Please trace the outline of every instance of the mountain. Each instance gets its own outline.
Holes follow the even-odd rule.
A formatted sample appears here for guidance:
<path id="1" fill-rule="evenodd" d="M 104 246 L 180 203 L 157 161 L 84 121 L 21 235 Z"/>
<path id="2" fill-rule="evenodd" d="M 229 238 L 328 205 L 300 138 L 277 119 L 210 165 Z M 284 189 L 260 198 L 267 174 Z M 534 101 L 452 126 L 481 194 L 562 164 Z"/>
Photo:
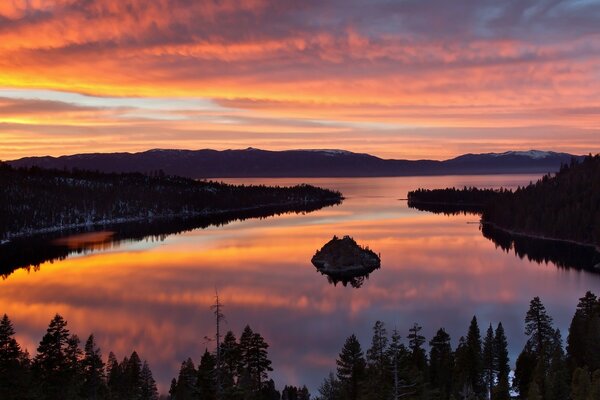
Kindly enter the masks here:
<path id="1" fill-rule="evenodd" d="M 405 160 L 383 159 L 367 154 L 338 150 L 303 150 L 269 151 L 251 148 L 240 150 L 230 150 L 218 151 L 209 149 L 197 150 L 173 150 L 157 149 L 136 153 L 94 153 L 55 157 L 29 157 L 7 162 L 14 167 L 25 167 L 36 166 L 44 168 L 97 170 L 104 172 L 135 172 L 152 173 L 160 170 L 167 174 L 195 178 L 238 177 L 354 177 L 400 176 L 467 174 L 538 173 L 554 172 L 573 158 L 579 160 L 583 157 L 569 154 L 534 150 L 528 151 L 511 151 L 503 153 L 467 154 L 446 161 L 424 160 Z"/>

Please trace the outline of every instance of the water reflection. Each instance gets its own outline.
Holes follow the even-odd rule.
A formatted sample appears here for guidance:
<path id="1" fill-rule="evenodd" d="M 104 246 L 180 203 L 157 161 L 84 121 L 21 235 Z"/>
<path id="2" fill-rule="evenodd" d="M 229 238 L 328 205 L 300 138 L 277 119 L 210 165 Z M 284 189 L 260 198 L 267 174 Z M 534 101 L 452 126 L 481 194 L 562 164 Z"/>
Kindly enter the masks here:
<path id="1" fill-rule="evenodd" d="M 71 254 L 84 255 L 97 251 L 117 249 L 122 244 L 133 243 L 142 241 L 161 242 L 169 235 L 178 234 L 196 229 L 204 229 L 209 226 L 222 226 L 235 221 L 242 221 L 249 218 L 265 218 L 286 213 L 293 213 L 300 214 L 314 211 L 338 203 L 332 202 L 307 204 L 300 206 L 278 206 L 264 207 L 259 210 L 247 210 L 223 213 L 212 216 L 185 218 L 158 219 L 120 224 L 108 224 L 96 229 L 103 229 L 99 231 L 68 230 L 57 233 L 40 234 L 24 238 L 16 238 L 6 244 L 0 245 L 0 273 L 5 280 L 15 270 L 19 268 L 32 269 L 38 272 L 40 264 L 50 261 L 63 260 Z"/>
<path id="2" fill-rule="evenodd" d="M 512 252 L 520 258 L 535 262 L 539 264 L 546 264 L 551 263 L 560 268 L 570 268 L 584 270 L 595 273 L 600 273 L 600 253 L 595 246 L 580 245 L 572 242 L 557 240 L 550 240 L 509 233 L 493 225 L 483 223 L 480 228 L 484 237 L 492 241 L 495 245 L 508 253 Z M 414 202 L 408 201 L 408 207 L 422 211 L 450 216 L 465 215 L 473 215 L 479 217 L 481 213 L 481 207 L 468 205 L 457 205 Z"/>
<path id="3" fill-rule="evenodd" d="M 354 332 L 366 348 L 371 340 L 371 327 L 376 320 L 385 321 L 390 329 L 397 327 L 405 337 L 412 322 L 419 322 L 429 340 L 440 326 L 447 329 L 455 347 L 460 336 L 465 335 L 470 319 L 477 313 L 481 328 L 502 320 L 508 336 L 512 363 L 525 342 L 523 319 L 532 296 L 540 296 L 564 336 L 579 297 L 588 289 L 600 294 L 600 276 L 528 261 L 499 250 L 479 232 L 476 215 L 447 216 L 410 209 L 401 199 L 414 187 L 478 186 L 513 187 L 538 178 L 525 176 L 455 177 L 356 179 L 315 179 L 308 182 L 342 191 L 346 198 L 342 205 L 304 214 L 286 214 L 271 219 L 249 219 L 168 236 L 158 241 L 121 242 L 120 247 L 84 254 L 72 254 L 64 259 L 40 264 L 40 272 L 32 273 L 20 268 L 0 284 L 0 312 L 7 312 L 15 324 L 18 340 L 33 354 L 52 316 L 59 311 L 69 322 L 69 329 L 83 338 L 93 331 L 105 356 L 112 349 L 120 359 L 135 349 L 149 361 L 163 392 L 168 391 L 170 379 L 176 375 L 182 360 L 190 356 L 197 362 L 207 346 L 204 337 L 215 335 L 210 307 L 216 286 L 226 307 L 227 328 L 240 333 L 247 323 L 268 341 L 277 384 L 307 384 L 314 395 L 322 378 L 335 368 L 335 360 L 347 336 Z M 359 290 L 341 285 L 333 286 L 315 272 L 309 261 L 315 250 L 334 236 L 348 234 L 381 253 L 386 266 L 374 272 Z M 291 184 L 301 180 L 260 180 L 245 183 Z"/>
<path id="4" fill-rule="evenodd" d="M 535 262 L 541 264 L 546 264 L 551 263 L 560 268 L 569 268 L 580 269 L 596 273 L 600 273 L 600 254 L 594 246 L 586 246 L 558 240 L 549 240 L 511 234 L 503 230 L 497 228 L 491 224 L 482 224 L 481 229 L 483 235 L 494 243 L 500 248 L 508 253 L 512 252 L 520 258 Z"/>

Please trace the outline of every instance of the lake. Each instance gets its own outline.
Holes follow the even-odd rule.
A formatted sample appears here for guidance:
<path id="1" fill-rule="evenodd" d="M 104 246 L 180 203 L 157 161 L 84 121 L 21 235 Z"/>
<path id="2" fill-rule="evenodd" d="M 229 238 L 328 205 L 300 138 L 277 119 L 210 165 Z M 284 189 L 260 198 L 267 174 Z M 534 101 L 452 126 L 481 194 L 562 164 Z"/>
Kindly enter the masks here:
<path id="1" fill-rule="evenodd" d="M 472 316 L 477 315 L 482 335 L 489 324 L 503 323 L 508 337 L 512 365 L 525 342 L 523 320 L 531 298 L 539 295 L 566 340 L 568 326 L 579 298 L 589 289 L 600 295 L 600 274 L 558 267 L 551 262 L 539 263 L 503 250 L 481 234 L 477 215 L 451 215 L 435 214 L 408 208 L 405 199 L 408 191 L 419 187 L 432 188 L 467 186 L 513 188 L 536 180 L 539 176 L 517 175 L 382 178 L 226 179 L 230 183 L 260 183 L 282 185 L 304 182 L 341 191 L 347 199 L 340 205 L 304 214 L 289 214 L 259 219 L 248 219 L 167 236 L 111 243 L 111 232 L 88 233 L 60 239 L 56 242 L 75 246 L 83 242 L 91 250 L 41 264 L 39 269 L 19 269 L 0 282 L 0 313 L 8 313 L 16 328 L 18 341 L 33 354 L 53 314 L 60 313 L 83 341 L 93 331 L 105 358 L 111 349 L 120 360 L 134 349 L 149 362 L 162 392 L 166 392 L 182 361 L 189 356 L 197 363 L 205 349 L 214 349 L 214 344 L 204 338 L 214 336 L 214 321 L 210 309 L 216 289 L 225 305 L 226 329 L 232 329 L 238 338 L 246 323 L 265 337 L 275 372 L 271 374 L 280 390 L 286 384 L 306 384 L 313 393 L 330 370 L 335 371 L 335 360 L 346 337 L 355 332 L 366 351 L 370 344 L 372 326 L 377 319 L 385 322 L 389 332 L 396 326 L 405 338 L 414 321 L 421 325 L 428 341 L 441 326 L 450 333 L 454 348 L 460 336 L 465 335 Z M 331 284 L 310 262 L 312 255 L 334 235 L 348 235 L 381 255 L 381 268 L 372 272 L 360 288 Z"/>

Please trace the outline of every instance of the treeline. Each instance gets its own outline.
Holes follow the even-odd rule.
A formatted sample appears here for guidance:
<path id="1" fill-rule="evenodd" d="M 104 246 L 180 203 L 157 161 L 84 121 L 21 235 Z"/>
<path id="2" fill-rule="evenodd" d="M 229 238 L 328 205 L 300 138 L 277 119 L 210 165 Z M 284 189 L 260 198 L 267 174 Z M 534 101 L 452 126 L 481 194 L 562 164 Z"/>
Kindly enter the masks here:
<path id="1" fill-rule="evenodd" d="M 125 224 L 102 224 L 101 229 L 114 233 L 101 244 L 107 248 L 115 246 L 122 242 L 134 242 L 149 239 L 153 241 L 162 241 L 170 235 L 207 227 L 212 225 L 217 226 L 225 225 L 233 221 L 243 220 L 251 218 L 265 218 L 286 213 L 306 213 L 314 211 L 332 204 L 325 202 L 311 202 L 306 204 L 265 206 L 259 208 L 205 215 L 191 216 L 182 216 L 129 222 Z M 98 247 L 98 242 L 91 246 L 85 242 L 78 245 L 57 243 L 56 239 L 72 234 L 78 234 L 98 230 L 98 226 L 82 228 L 66 229 L 57 232 L 14 238 L 9 242 L 0 246 L 0 277 L 5 278 L 18 268 L 23 268 L 37 270 L 40 264 L 53 260 L 62 259 L 74 253 L 83 254 L 95 251 Z"/>
<path id="2" fill-rule="evenodd" d="M 319 400 L 423 399 L 448 400 L 453 399 L 484 400 L 511 400 L 511 393 L 518 393 L 518 399 L 535 400 L 600 400 L 600 300 L 589 291 L 580 300 L 570 326 L 565 353 L 560 332 L 537 296 L 532 300 L 525 317 L 526 344 L 517 359 L 511 386 L 509 377 L 510 371 L 507 339 L 501 322 L 494 329 L 491 324 L 482 336 L 476 317 L 472 319 L 465 336 L 460 338 L 456 349 L 452 349 L 450 336 L 442 327 L 429 342 L 429 354 L 425 348 L 426 339 L 421 333 L 422 327 L 415 323 L 408 331 L 407 344 L 403 343 L 399 332 L 394 330 L 388 335 L 384 323 L 377 321 L 374 326 L 371 344 L 365 353 L 354 334 L 347 338 L 336 361 L 337 371 L 325 378 L 319 389 Z"/>
<path id="3" fill-rule="evenodd" d="M 485 207 L 482 217 L 483 221 L 491 222 L 507 229 L 529 234 L 569 240 L 585 243 L 600 245 L 600 155 L 586 157 L 580 164 L 574 161 L 569 165 L 564 165 L 555 176 L 546 175 L 540 180 L 523 188 L 519 188 L 513 193 L 503 193 Z"/>
<path id="4" fill-rule="evenodd" d="M 300 185 L 292 187 L 269 187 L 262 185 L 249 186 L 200 181 L 174 176 L 166 176 L 159 172 L 149 175 L 136 173 L 112 174 L 87 171 L 46 170 L 34 167 L 30 168 L 16 169 L 4 163 L 0 163 L 0 242 L 19 234 L 26 234 L 42 230 L 156 218 L 161 217 L 206 215 L 231 210 L 255 209 L 268 206 L 319 203 L 333 204 L 342 200 L 341 193 L 308 185 Z"/>
<path id="5" fill-rule="evenodd" d="M 246 325 L 238 341 L 231 330 L 225 335 L 217 353 L 204 352 L 197 369 L 190 357 L 182 363 L 177 380 L 173 378 L 168 395 L 159 395 L 149 364 L 141 359 L 136 350 L 119 362 L 114 354 L 110 351 L 106 364 L 92 334 L 88 337 L 82 350 L 77 335 L 71 334 L 63 317 L 57 314 L 51 321 L 33 357 L 15 340 L 15 329 L 6 313 L 0 321 L 0 399 L 5 400 L 156 400 L 160 399 L 183 400 L 310 400 L 310 395 L 306 387 L 285 386 L 281 393 L 275 389 L 275 382 L 267 376 L 272 369 L 267 350 L 269 346 L 261 335 Z"/>
<path id="6" fill-rule="evenodd" d="M 525 317 L 526 343 L 516 362 L 511 386 L 508 344 L 502 324 L 490 325 L 482 336 L 476 316 L 472 319 L 465 335 L 459 339 L 456 349 L 452 348 L 450 335 L 441 327 L 429 342 L 429 352 L 425 349 L 426 339 L 421 333 L 422 327 L 415 323 L 408 331 L 406 345 L 395 328 L 389 336 L 383 322 L 377 321 L 374 326 L 371 344 L 365 354 L 355 334 L 347 338 L 336 361 L 336 373 L 330 373 L 320 386 L 318 400 L 369 400 L 373 399 L 452 400 L 508 400 L 514 392 L 523 400 L 600 400 L 600 298 L 588 291 L 579 301 L 570 325 L 565 348 L 560 333 L 538 296 L 532 300 Z M 119 363 L 112 352 L 105 364 L 92 334 L 81 349 L 78 337 L 69 332 L 66 321 L 58 314 L 53 318 L 33 357 L 16 342 L 14 328 L 5 314 L 0 323 L 0 398 L 4 400 L 98 399 L 105 400 L 157 400 L 159 396 L 149 365 L 134 352 Z M 268 373 L 273 370 L 268 355 L 268 344 L 260 334 L 246 326 L 238 340 L 231 331 L 226 334 L 217 350 L 204 353 L 197 367 L 189 358 L 183 362 L 177 378 L 172 381 L 167 400 L 311 400 L 307 387 L 286 386 L 280 393 Z"/>
<path id="7" fill-rule="evenodd" d="M 119 399 L 158 400 L 158 391 L 147 361 L 142 361 L 135 351 L 119 363 L 114 354 L 110 353 L 106 365 L 92 335 L 89 336 L 82 351 L 77 335 L 71 334 L 67 328 L 67 322 L 58 314 L 52 319 L 37 349 L 37 353 L 32 359 L 27 351 L 22 349 L 14 337 L 15 331 L 6 313 L 0 322 L 0 399 L 7 400 L 103 399 L 110 400 Z"/>
<path id="8" fill-rule="evenodd" d="M 558 239 L 563 239 L 588 244 L 600 245 L 600 155 L 589 155 L 579 163 L 573 159 L 571 163 L 563 165 L 556 175 L 546 175 L 535 183 L 512 191 L 503 189 L 498 190 L 470 188 L 457 189 L 453 188 L 432 190 L 419 189 L 408 193 L 409 206 L 430 211 L 452 213 L 458 211 L 481 212 L 483 223 L 492 223 L 501 228 L 518 233 Z"/>

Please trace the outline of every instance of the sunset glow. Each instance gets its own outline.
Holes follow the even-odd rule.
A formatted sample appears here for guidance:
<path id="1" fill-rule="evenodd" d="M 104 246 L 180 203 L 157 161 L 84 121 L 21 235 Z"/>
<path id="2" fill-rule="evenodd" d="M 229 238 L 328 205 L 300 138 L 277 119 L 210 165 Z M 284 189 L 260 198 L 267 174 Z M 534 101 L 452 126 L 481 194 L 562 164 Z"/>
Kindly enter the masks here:
<path id="1" fill-rule="evenodd" d="M 277 150 L 296 148 L 341 148 L 391 158 L 447 158 L 465 153 L 537 148 L 583 154 L 600 152 L 600 3 L 593 1 L 531 1 L 527 2 L 459 1 L 304 1 L 232 0 L 191 2 L 182 0 L 95 0 L 15 0 L 0 2 L 0 159 L 104 151 L 141 151 L 153 148 L 244 148 L 249 146 Z"/>

